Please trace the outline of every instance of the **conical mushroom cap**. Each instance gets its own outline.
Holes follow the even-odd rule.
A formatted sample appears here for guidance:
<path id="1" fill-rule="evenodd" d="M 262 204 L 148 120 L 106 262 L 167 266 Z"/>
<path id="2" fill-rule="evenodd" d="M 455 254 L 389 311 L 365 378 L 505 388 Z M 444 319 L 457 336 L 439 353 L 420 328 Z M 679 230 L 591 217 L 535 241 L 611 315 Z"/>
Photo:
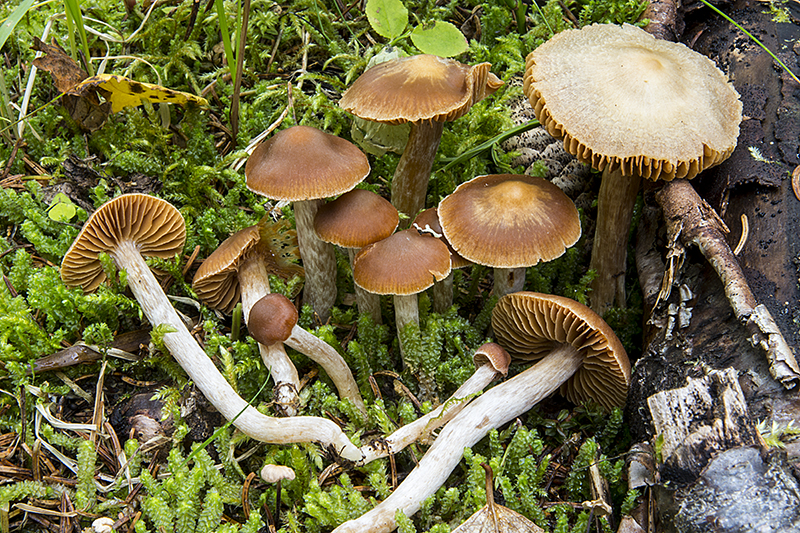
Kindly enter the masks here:
<path id="1" fill-rule="evenodd" d="M 579 214 L 573 202 L 556 186 L 544 179 L 525 175 L 502 174 L 477 177 L 458 186 L 454 192 L 442 200 L 438 207 L 439 222 L 446 239 L 459 255 L 472 262 L 492 267 L 507 268 L 527 267 L 557 258 L 578 240 L 581 234 Z"/>
<path id="2" fill-rule="evenodd" d="M 450 252 L 441 241 L 425 236 L 421 236 L 414 228 L 398 232 L 385 239 L 364 247 L 354 258 L 353 271 L 354 282 L 366 291 L 377 294 L 412 295 L 421 292 L 447 276 L 450 271 Z"/>
<path id="3" fill-rule="evenodd" d="M 257 146 L 248 159 L 245 168 L 247 187 L 254 192 L 275 200 L 296 201 L 326 198 L 342 194 L 352 189 L 369 174 L 370 168 L 367 158 L 355 145 L 346 140 L 309 126 L 294 126 L 277 133 Z"/>
<path id="4" fill-rule="evenodd" d="M 562 393 L 572 402 L 579 404 L 590 399 L 608 409 L 624 405 L 630 381 L 630 363 L 623 346 L 610 327 L 595 313 L 584 305 L 565 297 L 523 291 L 506 295 L 499 300 L 492 314 L 492 327 L 498 344 L 502 346 L 514 357 L 527 360 L 539 360 L 561 344 L 571 344 L 584 358 L 583 366 L 561 388 Z"/>
<path id="5" fill-rule="evenodd" d="M 467 113 L 472 105 L 494 92 L 504 84 L 499 78 L 490 72 L 491 64 L 485 63 L 469 66 L 454 60 L 423 54 L 386 61 L 366 70 L 343 95 L 339 104 L 342 108 L 363 119 L 390 124 L 424 121 L 453 121 Z"/>
<path id="6" fill-rule="evenodd" d="M 169 258 L 182 251 L 185 240 L 185 223 L 183 217 L 177 209 L 164 200 L 144 194 L 135 193 L 118 196 L 100 207 L 88 220 L 64 257 L 61 267 L 61 278 L 67 286 L 82 286 L 86 292 L 93 291 L 107 278 L 99 259 L 100 253 L 106 252 L 112 255 L 118 243 L 126 240 L 135 242 L 142 255 L 163 258 Z"/>
<path id="7" fill-rule="evenodd" d="M 630 25 L 595 24 L 581 29 L 561 32 L 529 54 L 524 77 L 524 88 L 538 119 L 554 137 L 563 139 L 565 148 L 579 159 L 599 170 L 620 170 L 624 176 L 636 174 L 652 179 L 692 178 L 701 171 L 726 159 L 736 146 L 742 114 L 742 105 L 737 92 L 711 60 L 681 44 L 656 39 L 644 30 Z"/>

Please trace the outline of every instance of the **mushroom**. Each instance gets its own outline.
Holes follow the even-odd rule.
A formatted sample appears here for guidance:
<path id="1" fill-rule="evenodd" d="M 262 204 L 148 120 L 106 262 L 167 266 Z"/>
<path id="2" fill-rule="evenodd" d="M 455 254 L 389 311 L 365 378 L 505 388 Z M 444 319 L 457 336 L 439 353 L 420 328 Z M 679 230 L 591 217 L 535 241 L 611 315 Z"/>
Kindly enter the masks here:
<path id="1" fill-rule="evenodd" d="M 463 409 L 472 398 L 497 378 L 507 375 L 510 362 L 510 355 L 498 344 L 489 342 L 484 344 L 477 349 L 472 357 L 476 368 L 475 372 L 440 406 L 414 421 L 401 427 L 384 439 L 380 439 L 361 447 L 364 457 L 363 464 L 379 458 L 398 453 L 404 448 L 440 427 L 444 425 Z"/>
<path id="2" fill-rule="evenodd" d="M 294 212 L 301 257 L 306 273 L 304 301 L 311 304 L 323 323 L 329 318 L 330 310 L 336 299 L 336 263 L 333 245 L 321 241 L 313 231 L 314 217 L 324 198 L 335 196 L 351 190 L 369 174 L 370 168 L 367 158 L 357 147 L 350 142 L 312 127 L 294 126 L 277 133 L 272 137 L 258 145 L 247 161 L 245 169 L 247 187 L 254 192 L 272 199 L 293 202 Z"/>
<path id="3" fill-rule="evenodd" d="M 526 267 L 557 258 L 578 240 L 581 234 L 579 214 L 573 202 L 556 186 L 544 179 L 525 175 L 502 174 L 477 177 L 458 186 L 455 191 L 440 202 L 438 209 L 440 223 L 445 237 L 454 249 L 467 260 L 494 268 L 494 293 L 499 296 L 521 290 L 524 285 Z"/>
<path id="4" fill-rule="evenodd" d="M 572 401 L 582 401 L 591 398 L 607 408 L 624 404 L 630 379 L 630 365 L 625 351 L 609 326 L 586 306 L 567 298 L 526 292 L 518 292 L 501 297 L 493 313 L 492 325 L 498 336 L 498 342 L 512 353 L 542 357 L 539 361 L 519 374 L 483 393 L 446 424 L 417 466 L 389 497 L 367 513 L 336 528 L 333 533 L 363 532 L 382 533 L 395 529 L 395 514 L 399 510 L 409 517 L 420 508 L 422 503 L 438 489 L 462 458 L 464 448 L 473 446 L 491 430 L 498 428 L 529 410 L 537 403 L 561 387 Z"/>
<path id="5" fill-rule="evenodd" d="M 199 299 L 211 307 L 229 313 L 241 297 L 244 319 L 248 326 L 252 306 L 263 296 L 270 293 L 268 273 L 303 272 L 300 268 L 288 261 L 286 249 L 293 249 L 294 232 L 289 230 L 286 222 L 271 223 L 265 219 L 258 224 L 239 231 L 224 241 L 201 265 L 195 274 L 192 285 Z M 259 352 L 275 384 L 275 406 L 286 416 L 296 416 L 299 406 L 299 377 L 296 369 L 281 343 L 264 344 L 259 343 Z"/>
<path id="6" fill-rule="evenodd" d="M 451 273 L 441 281 L 434 283 L 432 290 L 433 311 L 441 314 L 446 312 L 453 305 L 453 292 L 454 270 L 466 267 L 472 265 L 473 263 L 465 259 L 456 252 L 444 236 L 438 217 L 437 209 L 436 207 L 423 210 L 417 215 L 412 225 L 420 233 L 426 235 L 430 235 L 441 240 L 447 247 L 450 252 L 451 258 Z"/>
<path id="7" fill-rule="evenodd" d="M 288 480 L 290 481 L 295 479 L 296 475 L 293 469 L 287 466 L 271 464 L 266 464 L 259 473 L 265 482 L 276 485 L 276 511 L 271 524 L 276 532 L 280 527 L 281 490 L 282 480 Z M 269 513 L 268 506 L 265 507 Z"/>
<path id="8" fill-rule="evenodd" d="M 322 366 L 333 382 L 342 398 L 350 400 L 366 419 L 367 411 L 352 372 L 340 354 L 332 347 L 297 324 L 298 314 L 294 304 L 282 294 L 273 293 L 265 295 L 252 306 L 248 325 L 251 335 L 263 344 L 272 343 L 283 343 L 305 355 Z"/>
<path id="9" fill-rule="evenodd" d="M 448 275 L 450 271 L 450 253 L 441 241 L 422 236 L 414 229 L 399 231 L 385 239 L 364 247 L 354 258 L 353 269 L 354 283 L 371 293 L 393 295 L 396 325 L 400 342 L 401 356 L 404 352 L 401 332 L 410 324 L 419 325 L 418 300 L 417 295 Z"/>
<path id="10" fill-rule="evenodd" d="M 360 118 L 388 124 L 411 123 L 411 128 L 408 142 L 395 171 L 392 183 L 392 203 L 400 212 L 412 217 L 424 208 L 426 192 L 431 170 L 442 134 L 444 122 L 455 120 L 467 113 L 474 104 L 499 89 L 504 83 L 488 70 L 492 67 L 489 63 L 468 66 L 454 60 L 430 55 L 418 55 L 382 62 L 365 71 L 343 95 L 339 106 Z"/>
<path id="11" fill-rule="evenodd" d="M 597 275 L 592 285 L 591 306 L 601 314 L 615 301 L 618 306 L 625 306 L 625 260 L 630 222 L 641 178 L 669 180 L 680 178 L 690 179 L 703 170 L 727 159 L 736 146 L 743 108 L 737 92 L 711 60 L 681 44 L 656 39 L 645 31 L 630 25 L 595 24 L 581 29 L 561 32 L 528 55 L 524 79 L 524 88 L 538 119 L 554 137 L 563 139 L 566 150 L 603 173 L 598 200 L 598 215 L 591 264 Z"/>
<path id="12" fill-rule="evenodd" d="M 318 211 L 314 220 L 314 228 L 317 235 L 321 240 L 348 249 L 351 268 L 355 255 L 362 247 L 388 237 L 395 231 L 399 222 L 399 216 L 396 208 L 381 196 L 364 189 L 355 189 L 321 206 Z M 379 296 L 368 292 L 355 285 L 356 301 L 360 313 L 369 313 L 376 325 L 382 322 Z"/>
<path id="13" fill-rule="evenodd" d="M 61 277 L 67 286 L 82 286 L 89 291 L 96 289 L 106 277 L 98 256 L 105 251 L 113 258 L 118 268 L 126 270 L 129 287 L 151 325 L 164 325 L 169 329 L 162 338 L 165 346 L 214 407 L 246 435 L 260 441 L 281 444 L 301 442 L 317 442 L 336 451 L 344 458 L 354 461 L 361 459 L 361 454 L 336 424 L 329 420 L 317 417 L 274 418 L 262 414 L 239 396 L 196 342 L 171 304 L 144 260 L 142 254 L 160 257 L 171 257 L 182 251 L 185 238 L 185 223 L 180 213 L 166 201 L 143 194 L 129 194 L 120 196 L 106 203 L 91 216 L 64 257 L 61 268 Z"/>

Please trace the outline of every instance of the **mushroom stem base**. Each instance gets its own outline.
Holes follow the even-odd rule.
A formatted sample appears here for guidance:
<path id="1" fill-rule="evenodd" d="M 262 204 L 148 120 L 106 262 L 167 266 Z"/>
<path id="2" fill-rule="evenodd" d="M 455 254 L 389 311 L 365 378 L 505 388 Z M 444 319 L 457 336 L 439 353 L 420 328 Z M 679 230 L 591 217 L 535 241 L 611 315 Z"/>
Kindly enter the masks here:
<path id="1" fill-rule="evenodd" d="M 394 516 L 397 510 L 401 510 L 406 516 L 412 516 L 421 506 L 423 501 L 438 490 L 462 458 L 464 448 L 473 446 L 488 433 L 527 411 L 540 401 L 556 390 L 580 369 L 583 359 L 575 348 L 566 345 L 559 348 L 517 376 L 494 387 L 469 404 L 445 426 L 418 465 L 391 495 L 369 512 L 336 528 L 333 533 L 360 533 L 366 531 L 373 533 L 386 533 L 396 528 Z"/>
<path id="2" fill-rule="evenodd" d="M 494 268 L 494 276 L 493 295 L 497 296 L 498 298 L 510 293 L 519 292 L 524 289 L 526 270 L 525 266 L 517 268 Z"/>
<path id="3" fill-rule="evenodd" d="M 380 295 L 368 292 L 356 284 L 354 288 L 356 297 L 356 302 L 359 313 L 368 313 L 375 324 L 382 324 L 382 319 L 380 303 Z M 349 248 L 348 252 L 351 268 L 354 264 L 354 258 L 359 249 Z"/>
<path id="4" fill-rule="evenodd" d="M 280 444 L 303 442 L 318 442 L 324 446 L 334 448 L 343 458 L 358 462 L 362 457 L 360 450 L 354 446 L 337 425 L 330 420 L 317 417 L 274 418 L 264 415 L 250 405 L 237 394 L 193 338 L 173 307 L 139 252 L 135 242 L 127 240 L 119 243 L 111 253 L 119 268 L 127 271 L 129 287 L 152 326 L 167 325 L 171 331 L 163 335 L 163 342 L 172 355 L 215 408 L 245 434 L 259 441 Z"/>

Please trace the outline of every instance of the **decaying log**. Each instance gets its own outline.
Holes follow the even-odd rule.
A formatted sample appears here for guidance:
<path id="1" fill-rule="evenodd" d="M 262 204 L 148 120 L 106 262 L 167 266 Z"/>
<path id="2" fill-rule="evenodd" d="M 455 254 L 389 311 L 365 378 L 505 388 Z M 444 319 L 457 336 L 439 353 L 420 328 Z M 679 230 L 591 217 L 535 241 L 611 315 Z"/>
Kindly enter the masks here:
<path id="1" fill-rule="evenodd" d="M 696 390 L 707 383 L 707 394 L 692 397 L 694 403 L 705 397 L 707 421 L 678 433 L 696 444 L 681 443 L 682 462 L 664 455 L 655 475 L 660 526 L 645 531 L 761 531 L 770 522 L 780 531 L 796 530 L 797 483 L 788 475 L 800 455 L 798 441 L 786 441 L 784 451 L 764 450 L 752 426 L 759 421 L 780 427 L 800 419 L 800 392 L 786 389 L 772 377 L 762 349 L 749 343 L 751 333 L 735 316 L 718 275 L 694 246 L 687 249 L 681 266 L 676 256 L 667 256 L 668 237 L 658 221 L 660 208 L 651 192 L 646 192 L 636 251 L 637 268 L 646 304 L 644 352 L 634 366 L 627 413 L 635 441 L 655 443 L 665 421 L 664 413 L 652 412 L 648 399 L 674 389 Z M 712 58 L 729 76 L 742 97 L 745 117 L 736 150 L 729 160 L 692 181 L 696 190 L 717 212 L 731 232 L 724 237 L 732 250 L 743 234 L 742 215 L 749 221 L 749 235 L 736 258 L 756 301 L 770 313 L 792 352 L 800 345 L 799 232 L 795 221 L 800 217 L 800 200 L 792 191 L 790 174 L 800 163 L 800 85 L 778 70 L 770 57 L 730 24 L 700 10 L 691 12 L 697 19 L 686 19 L 685 40 L 698 51 Z M 728 6 L 725 11 L 774 51 L 794 72 L 800 71 L 798 61 L 800 29 L 795 24 L 776 24 L 757 1 L 747 0 Z M 660 274 L 672 260 L 676 265 L 675 287 L 669 299 L 654 307 Z M 747 418 L 732 416 L 741 398 L 746 406 Z M 788 511 L 779 518 L 769 513 L 773 507 Z M 750 522 L 746 521 L 745 503 L 749 504 Z M 774 485 L 775 496 L 765 489 Z M 660 419 L 660 431 L 653 423 Z"/>

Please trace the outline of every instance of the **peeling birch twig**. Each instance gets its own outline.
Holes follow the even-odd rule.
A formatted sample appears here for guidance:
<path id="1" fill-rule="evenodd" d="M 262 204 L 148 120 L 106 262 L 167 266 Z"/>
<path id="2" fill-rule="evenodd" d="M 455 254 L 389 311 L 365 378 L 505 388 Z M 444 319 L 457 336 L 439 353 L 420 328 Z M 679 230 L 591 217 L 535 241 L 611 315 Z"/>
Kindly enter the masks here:
<path id="1" fill-rule="evenodd" d="M 800 369 L 792 351 L 767 308 L 762 304 L 758 304 L 738 262 L 724 238 L 728 229 L 710 205 L 703 200 L 686 180 L 676 179 L 666 184 L 656 197 L 663 210 L 666 221 L 669 241 L 677 244 L 678 236 L 685 247 L 693 244 L 697 246 L 715 270 L 723 284 L 724 291 L 737 319 L 748 329 L 750 343 L 759 346 L 765 351 L 772 376 L 788 389 L 794 388 L 800 381 Z"/>

